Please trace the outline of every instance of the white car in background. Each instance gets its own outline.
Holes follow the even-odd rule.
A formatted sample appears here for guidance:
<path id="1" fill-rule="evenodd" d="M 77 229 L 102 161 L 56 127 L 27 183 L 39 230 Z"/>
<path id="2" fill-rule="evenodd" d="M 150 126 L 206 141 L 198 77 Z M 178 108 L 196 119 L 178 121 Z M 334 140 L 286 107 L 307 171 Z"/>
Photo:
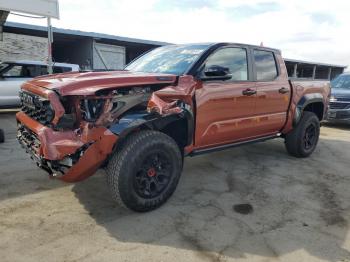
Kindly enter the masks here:
<path id="1" fill-rule="evenodd" d="M 25 82 L 35 77 L 48 74 L 47 64 L 43 62 L 35 61 L 5 61 L 0 63 L 0 108 L 15 108 L 20 106 L 20 102 L 19 93 L 21 85 Z M 58 63 L 54 63 L 53 69 L 53 73 L 62 73 L 74 71 L 79 71 L 79 65 L 74 64 Z"/>

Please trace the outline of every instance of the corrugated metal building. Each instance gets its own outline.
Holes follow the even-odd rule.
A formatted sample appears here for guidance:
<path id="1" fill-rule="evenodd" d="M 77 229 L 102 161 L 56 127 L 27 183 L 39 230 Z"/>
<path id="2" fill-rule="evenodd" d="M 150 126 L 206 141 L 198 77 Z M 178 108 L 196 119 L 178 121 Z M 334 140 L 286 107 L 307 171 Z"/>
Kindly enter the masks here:
<path id="1" fill-rule="evenodd" d="M 320 79 L 321 80 L 331 80 L 340 74 L 342 74 L 347 66 L 330 64 L 313 62 L 291 59 L 285 59 L 285 61 L 289 76 L 295 78 Z"/>
<path id="2" fill-rule="evenodd" d="M 63 29 L 53 28 L 54 35 L 53 54 L 54 61 L 78 64 L 84 69 L 121 69 L 129 62 L 148 50 L 167 44 L 168 43 L 103 34 Z M 37 26 L 10 22 L 6 22 L 3 29 L 4 33 L 4 39 L 0 44 L 0 60 L 36 60 L 45 61 L 47 56 L 47 28 L 42 26 Z"/>

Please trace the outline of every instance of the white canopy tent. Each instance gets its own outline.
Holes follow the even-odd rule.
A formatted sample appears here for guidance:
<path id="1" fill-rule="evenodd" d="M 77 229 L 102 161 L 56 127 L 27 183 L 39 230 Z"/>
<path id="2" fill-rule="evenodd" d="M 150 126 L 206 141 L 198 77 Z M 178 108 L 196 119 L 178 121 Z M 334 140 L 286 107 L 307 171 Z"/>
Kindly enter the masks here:
<path id="1" fill-rule="evenodd" d="M 48 30 L 48 71 L 51 75 L 52 71 L 52 51 L 53 35 L 52 31 L 51 18 L 59 19 L 59 4 L 58 0 L 0 0 L 0 15 L 1 29 L 7 18 L 9 12 L 18 12 L 33 15 L 42 16 L 47 18 Z"/>

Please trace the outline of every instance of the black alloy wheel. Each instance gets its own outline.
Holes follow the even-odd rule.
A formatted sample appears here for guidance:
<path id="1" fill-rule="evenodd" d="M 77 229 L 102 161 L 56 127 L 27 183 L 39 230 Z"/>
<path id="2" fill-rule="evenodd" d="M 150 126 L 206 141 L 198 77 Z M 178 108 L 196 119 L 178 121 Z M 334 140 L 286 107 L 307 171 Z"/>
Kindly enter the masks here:
<path id="1" fill-rule="evenodd" d="M 171 161 L 167 155 L 162 153 L 159 149 L 157 151 L 147 155 L 145 159 L 139 169 L 135 175 L 134 184 L 135 190 L 141 198 L 153 198 L 159 196 L 167 187 L 170 181 L 172 173 L 173 167 Z"/>
<path id="2" fill-rule="evenodd" d="M 310 125 L 306 128 L 304 138 L 304 144 L 305 150 L 309 150 L 313 148 L 314 147 L 317 140 L 317 128 L 315 124 L 316 123 L 310 123 Z"/>

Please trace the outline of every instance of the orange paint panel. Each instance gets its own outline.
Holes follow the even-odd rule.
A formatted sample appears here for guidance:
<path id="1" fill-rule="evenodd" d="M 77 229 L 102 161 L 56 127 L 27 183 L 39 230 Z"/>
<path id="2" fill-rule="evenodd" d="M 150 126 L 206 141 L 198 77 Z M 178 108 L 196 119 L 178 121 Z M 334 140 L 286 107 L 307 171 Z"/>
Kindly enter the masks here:
<path id="1" fill-rule="evenodd" d="M 259 130 L 259 136 L 266 136 L 271 134 L 275 134 L 280 131 L 286 121 L 287 113 L 288 112 L 282 112 L 280 113 L 270 114 L 264 115 L 260 115 L 256 117 L 255 129 Z"/>
<path id="2" fill-rule="evenodd" d="M 143 73 L 124 71 L 112 71 L 108 72 L 100 72 L 70 73 L 59 74 L 48 76 L 38 77 L 28 82 L 32 85 L 42 87 L 48 90 L 55 90 L 63 96 L 70 95 L 93 95 L 98 91 L 104 89 L 104 90 L 113 89 L 120 87 L 139 86 L 150 84 L 174 83 L 176 80 L 176 76 L 174 75 L 155 73 Z"/>
<path id="3" fill-rule="evenodd" d="M 215 145 L 230 141 L 230 142 L 237 141 L 246 137 L 250 137 L 254 136 L 254 122 L 250 118 L 254 115 L 256 95 L 248 96 L 243 95 L 243 91 L 249 88 L 254 89 L 254 82 L 235 82 L 211 81 L 199 84 L 196 93 L 196 99 L 197 105 L 195 143 L 196 148 L 206 147 L 210 145 Z"/>
<path id="4" fill-rule="evenodd" d="M 28 128 L 37 135 L 41 143 L 40 152 L 39 150 L 41 156 L 48 160 L 61 160 L 67 155 L 75 153 L 77 149 L 78 149 L 84 145 L 84 143 L 74 131 L 69 131 L 57 132 L 50 128 L 46 127 L 32 119 L 22 112 L 16 114 L 17 120 L 27 128 Z"/>
<path id="5" fill-rule="evenodd" d="M 117 136 L 106 130 L 101 137 L 101 139 L 92 144 L 85 152 L 76 164 L 71 168 L 68 171 L 64 176 L 60 177 L 60 179 L 66 182 L 76 182 L 81 181 L 85 179 L 94 174 L 112 151 L 114 146 L 117 141 Z"/>
<path id="6" fill-rule="evenodd" d="M 192 76 L 180 76 L 178 82 L 178 86 L 169 86 L 162 89 L 153 93 L 151 98 L 148 103 L 148 111 L 155 111 L 161 114 L 179 113 L 183 110 L 176 106 L 176 102 L 180 101 L 184 102 L 193 108 L 193 103 L 192 99 L 196 88 L 198 83 Z"/>

